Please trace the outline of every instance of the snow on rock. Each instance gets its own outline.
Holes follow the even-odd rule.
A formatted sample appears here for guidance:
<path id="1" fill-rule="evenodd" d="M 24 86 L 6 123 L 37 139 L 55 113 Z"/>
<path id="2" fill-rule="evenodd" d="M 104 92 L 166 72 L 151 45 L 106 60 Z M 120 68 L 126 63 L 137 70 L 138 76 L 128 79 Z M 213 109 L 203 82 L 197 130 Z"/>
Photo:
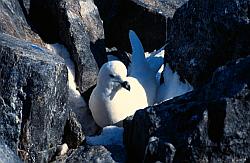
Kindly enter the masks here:
<path id="1" fill-rule="evenodd" d="M 66 65 L 68 70 L 68 78 L 69 92 L 69 96 L 70 106 L 75 108 L 79 108 L 84 107 L 86 106 L 86 102 L 84 100 L 77 89 L 75 81 L 75 66 L 73 61 L 71 60 L 70 55 L 66 48 L 62 45 L 58 43 L 54 43 L 56 44 L 47 44 L 47 47 L 51 52 L 60 56 L 64 59 Z"/>
<path id="2" fill-rule="evenodd" d="M 102 133 L 100 135 L 96 136 L 87 136 L 86 139 L 87 144 L 92 145 L 122 145 L 123 147 L 123 135 L 124 129 L 122 127 L 112 126 L 106 126 L 108 127 L 104 127 Z"/>
<path id="3" fill-rule="evenodd" d="M 177 72 L 173 72 L 169 66 L 170 65 L 166 64 L 163 73 L 164 79 L 164 83 L 158 88 L 157 97 L 157 103 L 163 102 L 163 101 L 171 99 L 177 96 L 179 96 L 185 93 L 189 92 L 193 90 L 193 88 L 185 79 L 185 83 L 183 83 L 180 79 L 180 77 Z"/>
<path id="4" fill-rule="evenodd" d="M 163 66 L 164 61 L 165 49 L 164 51 L 165 46 L 162 47 L 162 48 L 156 51 L 156 50 L 150 53 L 146 52 L 145 55 L 147 61 L 151 69 L 154 69 L 152 70 L 157 71 L 156 76 L 157 83 L 158 85 L 160 84 L 160 80 L 161 74 L 164 68 L 164 64 Z"/>

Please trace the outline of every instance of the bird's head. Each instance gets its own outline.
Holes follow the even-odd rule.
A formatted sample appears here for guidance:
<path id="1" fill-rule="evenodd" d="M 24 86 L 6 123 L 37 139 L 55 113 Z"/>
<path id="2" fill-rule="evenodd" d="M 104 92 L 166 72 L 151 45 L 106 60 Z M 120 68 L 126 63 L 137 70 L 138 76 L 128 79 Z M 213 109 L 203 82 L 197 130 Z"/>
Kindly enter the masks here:
<path id="1" fill-rule="evenodd" d="M 130 91 L 130 86 L 128 82 L 127 80 L 126 82 L 127 74 L 127 69 L 123 63 L 119 61 L 110 61 L 106 63 L 101 67 L 101 68 L 98 75 L 98 79 L 97 81 L 98 85 L 102 85 L 102 87 L 107 87 L 112 89 L 115 88 L 120 88 L 122 87 Z"/>

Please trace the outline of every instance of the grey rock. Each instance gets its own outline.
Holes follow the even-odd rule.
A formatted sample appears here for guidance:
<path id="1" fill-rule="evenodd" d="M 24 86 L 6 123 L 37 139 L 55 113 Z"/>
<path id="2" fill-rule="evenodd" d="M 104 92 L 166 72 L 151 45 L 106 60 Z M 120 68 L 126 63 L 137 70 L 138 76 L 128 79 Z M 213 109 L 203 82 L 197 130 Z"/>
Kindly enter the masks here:
<path id="1" fill-rule="evenodd" d="M 29 25 L 26 20 L 26 18 L 22 11 L 22 9 L 17 0 L 1 0 L 0 3 L 0 33 L 3 33 L 8 34 L 21 39 L 27 40 L 39 45 L 43 46 L 45 45 L 41 39 L 36 33 L 32 31 Z"/>
<path id="2" fill-rule="evenodd" d="M 188 1 L 189 0 L 167 0 L 169 1 L 163 0 L 145 0 L 147 1 L 141 0 L 130 0 L 136 3 L 142 5 L 140 6 L 144 6 L 149 9 L 155 12 L 159 12 L 158 13 L 170 18 L 173 17 L 174 14 L 176 10 L 177 9 L 183 5 L 184 3 Z"/>
<path id="3" fill-rule="evenodd" d="M 98 11 L 91 0 L 85 1 L 80 1 L 82 0 L 76 2 L 71 0 L 72 1 L 61 1 L 58 7 L 58 15 L 60 31 L 59 36 L 61 40 L 67 47 L 72 55 L 73 59 L 76 64 L 76 82 L 78 86 L 81 93 L 83 93 L 95 85 L 97 77 L 98 71 L 98 64 L 99 68 L 106 60 L 104 44 L 100 43 L 104 36 L 101 22 L 98 18 Z M 90 51 L 93 49 L 97 50 L 96 52 Z M 88 10 L 85 9 L 88 8 Z"/>
<path id="4" fill-rule="evenodd" d="M 148 144 L 146 148 L 145 155 L 143 160 L 145 161 L 143 162 L 149 162 L 147 163 L 155 162 L 157 160 L 164 160 L 164 162 L 171 163 L 172 163 L 174 158 L 176 149 L 175 148 L 173 145 L 164 141 L 163 141 L 156 137 L 150 137 L 149 140 Z M 164 151 L 166 152 L 161 152 Z"/>
<path id="5" fill-rule="evenodd" d="M 18 156 L 4 143 L 0 141 L 0 163 L 20 163 L 22 162 Z"/>
<path id="6" fill-rule="evenodd" d="M 39 162 L 40 152 L 44 153 L 47 150 L 61 143 L 64 128 L 68 114 L 67 106 L 68 95 L 67 82 L 67 69 L 62 59 L 49 53 L 44 49 L 30 42 L 20 40 L 5 34 L 0 34 L 0 70 L 1 74 L 0 87 L 0 137 L 14 152 L 18 152 L 22 159 L 25 160 L 35 162 Z M 48 158 L 42 158 L 46 160 Z"/>
<path id="7" fill-rule="evenodd" d="M 78 147 L 85 139 L 85 137 L 83 133 L 81 124 L 78 121 L 76 116 L 74 112 L 70 112 L 69 118 L 68 118 L 64 129 L 63 142 L 67 144 L 69 148 L 74 148 L 74 149 Z"/>
<path id="8" fill-rule="evenodd" d="M 102 163 L 115 163 L 115 162 L 111 156 L 111 153 L 103 146 L 88 146 L 84 147 L 81 147 L 76 150 L 67 158 L 66 162 L 69 163 L 73 163 L 82 162 L 91 163 L 95 162 Z"/>
<path id="9" fill-rule="evenodd" d="M 90 109 L 89 109 L 87 105 L 86 107 L 82 107 L 73 109 L 72 112 L 74 112 L 76 116 L 77 121 L 79 122 L 82 128 L 82 132 L 83 132 L 85 136 L 88 136 L 97 134 L 101 129 L 95 122 L 92 116 Z"/>
<path id="10" fill-rule="evenodd" d="M 196 0 L 191 0 L 176 11 L 172 19 L 169 19 L 167 23 L 168 25 L 167 39 L 169 44 L 165 47 L 167 52 L 165 61 L 169 63 L 172 68 L 178 71 L 181 76 L 186 79 L 196 88 L 202 86 L 210 80 L 214 71 L 219 67 L 227 63 L 227 62 L 250 54 L 250 50 L 249 46 L 250 42 L 250 30 L 249 0 L 214 0 L 210 1 Z"/>
<path id="11" fill-rule="evenodd" d="M 103 21 L 105 34 L 105 40 L 106 46 L 110 48 L 115 47 L 119 50 L 131 52 L 128 34 L 131 29 L 135 31 L 138 35 L 141 40 L 146 52 L 161 48 L 165 44 L 166 38 L 166 26 L 167 18 L 173 16 L 175 10 L 187 1 L 185 0 L 173 0 L 169 1 L 157 0 L 149 0 L 145 1 L 139 0 L 95 0 L 95 4 L 96 4 L 99 10 L 100 15 Z"/>
<path id="12" fill-rule="evenodd" d="M 137 111 L 132 120 L 129 119 L 124 122 L 124 140 L 129 162 L 142 162 L 143 158 L 145 162 L 156 162 L 154 161 L 169 162 L 165 160 L 176 162 L 244 162 L 249 159 L 250 147 L 250 141 L 249 137 L 250 133 L 249 115 L 250 101 L 250 76 L 248 72 L 250 65 L 250 56 L 231 62 L 224 66 L 219 68 L 215 72 L 211 81 L 207 85 L 202 88 L 165 102 L 161 104 Z M 161 147 L 168 143 L 172 144 L 173 148 Z M 165 149 L 171 149 L 168 156 Z M 155 137 L 154 141 L 149 141 L 151 137 Z"/>
<path id="13" fill-rule="evenodd" d="M 108 145 L 104 147 L 111 153 L 112 158 L 115 162 L 124 163 L 126 162 L 126 154 L 125 147 L 120 145 Z"/>
<path id="14" fill-rule="evenodd" d="M 94 85 L 95 85 L 98 71 L 98 67 L 102 67 L 100 66 L 107 61 L 105 50 L 104 37 L 104 33 L 101 20 L 97 9 L 92 0 L 57 0 L 53 1 L 47 0 L 30 0 L 29 6 L 27 7 L 29 11 L 28 17 L 33 25 L 35 29 L 44 40 L 49 43 L 59 42 L 65 45 L 71 55 L 73 60 L 76 65 L 76 82 L 79 90 L 82 94 L 89 89 Z M 25 0 L 22 4 L 25 6 Z"/>

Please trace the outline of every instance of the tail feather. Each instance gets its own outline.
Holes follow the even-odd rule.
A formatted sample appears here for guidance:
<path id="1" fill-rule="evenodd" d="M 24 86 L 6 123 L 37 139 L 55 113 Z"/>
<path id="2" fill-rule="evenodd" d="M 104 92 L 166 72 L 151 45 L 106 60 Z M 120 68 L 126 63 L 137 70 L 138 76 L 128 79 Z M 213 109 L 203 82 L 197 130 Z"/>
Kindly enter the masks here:
<path id="1" fill-rule="evenodd" d="M 143 47 L 141 42 L 138 37 L 135 33 L 134 31 L 130 30 L 129 32 L 129 36 L 132 49 L 132 62 L 131 60 L 132 66 L 134 65 L 141 65 L 146 63 L 146 61 Z M 139 66 L 135 66 L 137 67 Z"/>

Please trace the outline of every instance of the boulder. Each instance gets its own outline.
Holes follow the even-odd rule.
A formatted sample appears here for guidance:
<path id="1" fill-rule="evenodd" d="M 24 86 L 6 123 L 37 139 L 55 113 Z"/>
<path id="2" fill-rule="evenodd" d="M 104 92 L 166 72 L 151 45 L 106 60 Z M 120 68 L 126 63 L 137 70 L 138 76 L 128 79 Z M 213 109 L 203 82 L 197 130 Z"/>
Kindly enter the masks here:
<path id="1" fill-rule="evenodd" d="M 74 149 L 78 147 L 85 139 L 85 137 L 82 131 L 82 127 L 80 123 L 78 121 L 76 116 L 74 112 L 70 112 L 69 118 L 68 118 L 64 129 L 63 142 L 67 144 L 69 148 L 74 148 Z"/>
<path id="2" fill-rule="evenodd" d="M 78 150 L 73 151 L 71 155 L 66 159 L 66 163 L 79 162 L 101 162 L 105 163 L 106 162 L 111 163 L 115 163 L 115 162 L 112 157 L 110 152 L 103 146 L 88 146 L 84 147 L 82 146 L 77 149 Z"/>
<path id="3" fill-rule="evenodd" d="M 82 94 L 93 86 L 95 85 L 97 77 L 98 71 L 98 67 L 102 67 L 100 66 L 107 61 L 105 49 L 104 38 L 104 31 L 102 26 L 102 22 L 99 16 L 98 10 L 94 4 L 92 0 L 57 0 L 53 1 L 47 0 L 26 0 L 21 2 L 28 13 L 28 17 L 35 29 L 44 40 L 48 43 L 52 43 L 59 42 L 65 45 L 69 52 L 76 66 L 76 82 L 79 90 Z"/>
<path id="4" fill-rule="evenodd" d="M 4 143 L 0 141 L 0 159 L 2 163 L 20 163 L 22 162 L 18 156 Z"/>
<path id="5" fill-rule="evenodd" d="M 103 21 L 105 36 L 105 40 L 106 46 L 110 48 L 115 47 L 119 50 L 131 52 L 128 34 L 130 29 L 134 30 L 138 35 L 141 40 L 146 52 L 161 48 L 165 44 L 166 38 L 166 22 L 168 17 L 172 17 L 175 10 L 188 0 L 173 0 L 169 1 L 155 0 L 149 0 L 145 1 L 139 0 L 95 0 L 95 4 L 96 4 L 99 10 L 100 15 Z"/>
<path id="6" fill-rule="evenodd" d="M 195 88 L 201 87 L 211 79 L 213 73 L 218 67 L 223 65 L 230 61 L 250 54 L 250 46 L 249 48 L 250 40 L 250 27 L 249 0 L 214 0 L 210 1 L 198 0 L 190 0 L 175 12 L 173 18 L 168 20 L 167 33 L 168 38 L 167 39 L 169 44 L 166 47 L 167 53 L 165 57 L 165 62 L 168 62 L 173 69 L 177 70 L 182 77 L 188 80 L 191 85 Z"/>
<path id="7" fill-rule="evenodd" d="M 67 79 L 67 69 L 62 59 L 49 53 L 44 49 L 30 42 L 24 41 L 4 34 L 0 34 L 0 77 L 1 75 L 0 86 L 0 138 L 16 153 L 18 152 L 20 156 L 23 160 L 34 162 L 44 160 L 48 161 L 49 151 L 48 149 L 52 148 L 61 143 L 65 124 L 68 115 L 67 102 L 68 98 Z"/>
<path id="8" fill-rule="evenodd" d="M 80 92 L 83 93 L 89 89 L 96 84 L 97 75 L 99 70 L 98 69 L 98 64 L 100 68 L 100 66 L 106 61 L 105 50 L 104 44 L 102 43 L 104 35 L 103 32 L 102 24 L 98 16 L 98 11 L 91 0 L 84 1 L 80 0 L 76 2 L 72 0 L 68 1 L 64 0 L 59 2 L 58 8 L 58 12 L 59 28 L 60 28 L 59 35 L 61 41 L 65 44 L 69 51 L 76 65 L 76 82 Z"/>
<path id="9" fill-rule="evenodd" d="M 15 0 L 1 0 L 0 5 L 0 33 L 3 33 L 11 35 L 17 38 L 25 40 L 30 41 L 33 43 L 38 44 L 45 47 L 45 45 L 41 39 L 36 33 L 32 31 L 28 23 L 24 14 L 23 14 L 21 6 L 19 5 L 19 1 Z"/>
<path id="10" fill-rule="evenodd" d="M 250 56 L 231 62 L 224 66 L 219 68 L 215 72 L 211 81 L 207 85 L 202 88 L 154 106 L 136 112 L 132 120 L 128 118 L 124 123 L 124 141 L 128 156 L 128 162 L 156 162 L 154 161 L 169 162 L 244 162 L 249 159 L 250 147 L 250 126 L 250 111 L 250 75 L 248 71 L 250 67 Z"/>

